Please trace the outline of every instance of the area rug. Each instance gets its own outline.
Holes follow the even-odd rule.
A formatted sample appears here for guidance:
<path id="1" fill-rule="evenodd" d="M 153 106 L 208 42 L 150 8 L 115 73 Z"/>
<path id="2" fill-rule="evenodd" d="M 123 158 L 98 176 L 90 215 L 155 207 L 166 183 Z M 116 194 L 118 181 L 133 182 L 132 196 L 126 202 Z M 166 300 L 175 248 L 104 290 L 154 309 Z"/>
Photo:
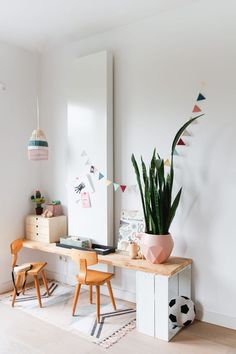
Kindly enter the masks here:
<path id="1" fill-rule="evenodd" d="M 16 298 L 15 307 L 27 313 L 44 321 L 76 334 L 90 340 L 106 349 L 118 342 L 124 336 L 135 328 L 136 322 L 136 315 L 135 304 L 120 300 L 116 300 L 117 309 L 115 312 L 110 303 L 109 297 L 101 295 L 101 309 L 100 324 L 96 320 L 96 306 L 94 302 L 91 306 L 89 302 L 89 292 L 82 290 L 79 298 L 75 316 L 71 316 L 74 291 L 74 287 L 53 281 L 49 281 L 49 286 L 50 296 L 47 295 L 43 286 L 40 286 L 43 308 L 39 308 L 35 288 L 31 287 L 26 289 L 25 294 Z M 0 294 L 0 301 L 11 306 L 12 293 Z"/>

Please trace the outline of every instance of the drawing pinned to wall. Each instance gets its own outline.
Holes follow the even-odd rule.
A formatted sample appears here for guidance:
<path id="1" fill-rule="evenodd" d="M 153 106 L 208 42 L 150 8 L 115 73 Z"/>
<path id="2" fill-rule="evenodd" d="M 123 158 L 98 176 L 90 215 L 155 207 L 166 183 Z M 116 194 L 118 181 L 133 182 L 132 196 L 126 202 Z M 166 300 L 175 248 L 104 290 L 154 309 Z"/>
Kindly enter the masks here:
<path id="1" fill-rule="evenodd" d="M 94 185 L 91 176 L 88 174 L 84 174 L 77 177 L 76 177 L 72 184 L 72 187 L 74 192 L 75 202 L 78 203 L 82 202 L 81 205 L 83 207 L 91 207 L 90 197 L 89 198 L 89 193 L 94 193 L 95 191 Z M 83 201 L 85 198 L 85 196 L 87 196 L 89 200 L 89 204 L 90 206 L 84 206 Z"/>
<path id="2" fill-rule="evenodd" d="M 81 202 L 82 202 L 81 204 L 82 208 L 91 208 L 91 205 L 90 196 L 88 192 L 82 192 L 81 195 Z"/>
<path id="3" fill-rule="evenodd" d="M 137 235 L 143 232 L 145 232 L 145 227 L 143 215 L 141 211 L 137 210 L 122 210 L 121 213 L 120 224 L 118 238 L 118 249 L 123 250 L 127 250 L 127 249 L 129 245 L 130 241 L 136 241 L 138 244 Z"/>

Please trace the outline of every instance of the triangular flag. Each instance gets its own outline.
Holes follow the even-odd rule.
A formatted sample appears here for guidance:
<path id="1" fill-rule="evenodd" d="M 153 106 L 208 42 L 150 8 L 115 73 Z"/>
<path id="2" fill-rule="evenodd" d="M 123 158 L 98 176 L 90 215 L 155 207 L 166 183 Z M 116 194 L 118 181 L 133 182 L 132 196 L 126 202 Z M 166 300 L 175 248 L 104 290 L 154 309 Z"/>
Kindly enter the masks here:
<path id="1" fill-rule="evenodd" d="M 198 124 L 198 119 L 196 119 L 190 124 Z M 194 118 L 195 117 L 190 117 L 190 119 Z"/>
<path id="2" fill-rule="evenodd" d="M 184 130 L 183 134 L 181 135 L 184 136 L 191 136 L 191 134 L 187 131 L 189 130 Z"/>
<path id="3" fill-rule="evenodd" d="M 203 96 L 200 92 L 197 99 L 197 101 L 205 100 L 206 99 L 205 96 Z"/>
<path id="4" fill-rule="evenodd" d="M 123 193 L 126 189 L 128 187 L 125 185 L 120 185 L 120 187 Z"/>
<path id="5" fill-rule="evenodd" d="M 85 150 L 83 150 L 81 154 L 82 157 L 87 156 L 87 154 Z"/>
<path id="6" fill-rule="evenodd" d="M 173 155 L 178 156 L 179 156 L 179 154 L 175 148 L 173 154 Z"/>
<path id="7" fill-rule="evenodd" d="M 109 186 L 112 182 L 113 181 L 107 180 L 105 182 L 106 186 Z"/>
<path id="8" fill-rule="evenodd" d="M 114 189 L 116 192 L 120 186 L 119 184 L 115 183 L 113 183 Z"/>
<path id="9" fill-rule="evenodd" d="M 168 158 L 166 161 L 165 159 L 164 165 L 170 167 L 170 165 L 171 167 L 170 162 Z"/>
<path id="10" fill-rule="evenodd" d="M 195 105 L 192 111 L 193 113 L 200 112 L 201 112 L 201 109 L 196 105 Z"/>
<path id="11" fill-rule="evenodd" d="M 178 142 L 177 141 L 177 145 L 186 145 L 184 141 L 180 138 Z"/>
<path id="12" fill-rule="evenodd" d="M 103 174 L 99 172 L 99 180 L 100 180 L 105 177 L 104 176 Z"/>

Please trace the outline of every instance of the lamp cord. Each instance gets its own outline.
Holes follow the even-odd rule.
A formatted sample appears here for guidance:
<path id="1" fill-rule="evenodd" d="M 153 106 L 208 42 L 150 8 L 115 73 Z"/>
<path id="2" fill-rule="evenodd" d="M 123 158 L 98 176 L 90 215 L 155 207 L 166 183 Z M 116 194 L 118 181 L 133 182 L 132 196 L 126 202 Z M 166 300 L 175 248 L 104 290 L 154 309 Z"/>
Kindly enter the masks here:
<path id="1" fill-rule="evenodd" d="M 39 100 L 37 96 L 37 108 L 36 106 L 37 114 L 37 129 L 39 129 Z"/>

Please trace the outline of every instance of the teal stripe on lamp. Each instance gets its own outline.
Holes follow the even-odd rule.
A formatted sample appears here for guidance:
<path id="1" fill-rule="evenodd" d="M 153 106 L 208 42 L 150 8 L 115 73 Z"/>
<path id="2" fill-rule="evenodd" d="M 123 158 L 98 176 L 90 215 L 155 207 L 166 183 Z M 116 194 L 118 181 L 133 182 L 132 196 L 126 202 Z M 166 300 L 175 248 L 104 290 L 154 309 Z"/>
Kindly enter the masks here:
<path id="1" fill-rule="evenodd" d="M 28 144 L 28 146 L 37 146 L 44 147 L 48 147 L 48 145 L 47 141 L 39 140 L 30 140 Z"/>

